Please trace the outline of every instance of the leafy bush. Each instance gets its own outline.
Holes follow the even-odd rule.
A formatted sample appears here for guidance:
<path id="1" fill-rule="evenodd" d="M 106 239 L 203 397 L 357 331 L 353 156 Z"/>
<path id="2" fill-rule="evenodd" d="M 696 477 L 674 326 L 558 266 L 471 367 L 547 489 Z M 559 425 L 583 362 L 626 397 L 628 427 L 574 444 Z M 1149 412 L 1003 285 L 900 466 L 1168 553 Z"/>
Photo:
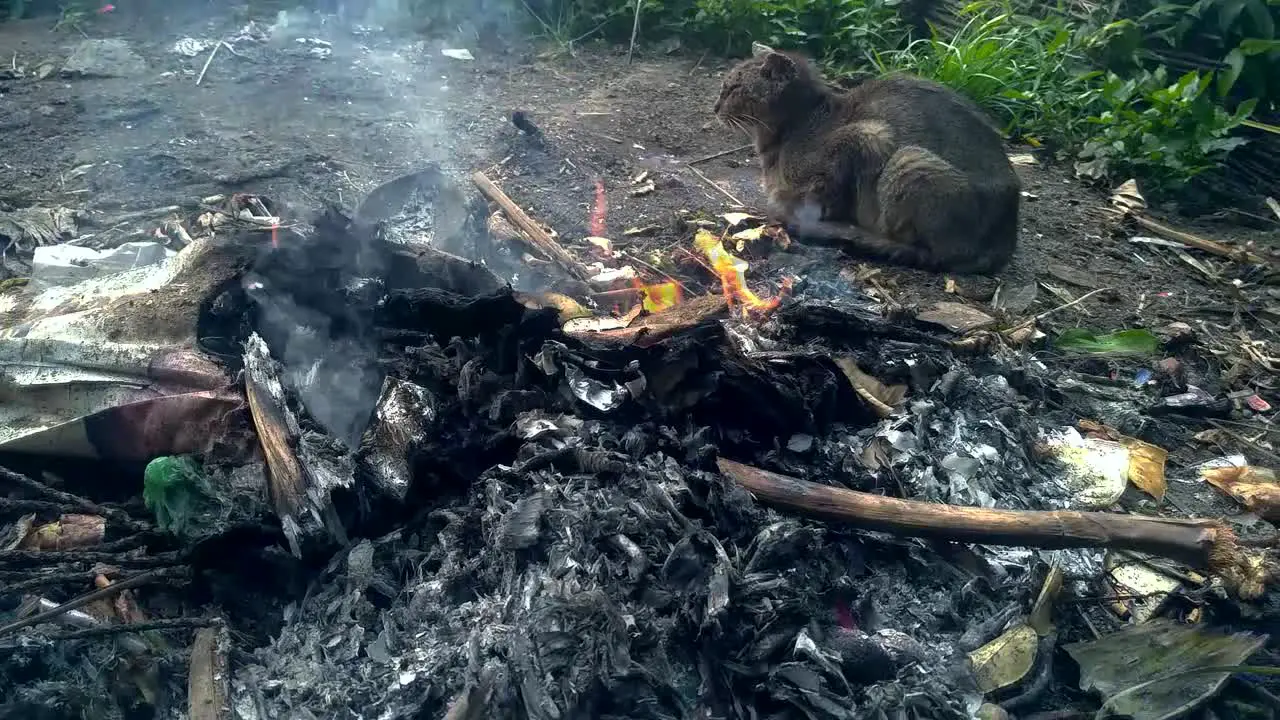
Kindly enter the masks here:
<path id="1" fill-rule="evenodd" d="M 1256 100 L 1241 102 L 1233 113 L 1209 101 L 1207 93 L 1215 77 L 1212 73 L 1188 72 L 1170 85 L 1162 67 L 1153 73 L 1144 72 L 1128 81 L 1110 73 L 1101 91 L 1102 103 L 1109 109 L 1087 120 L 1098 128 L 1094 137 L 1083 143 L 1077 167 L 1084 176 L 1103 177 L 1119 174 L 1142 176 L 1153 188 L 1164 189 L 1185 181 L 1217 166 L 1226 153 L 1243 144 L 1245 139 L 1228 136 L 1253 110 Z"/>

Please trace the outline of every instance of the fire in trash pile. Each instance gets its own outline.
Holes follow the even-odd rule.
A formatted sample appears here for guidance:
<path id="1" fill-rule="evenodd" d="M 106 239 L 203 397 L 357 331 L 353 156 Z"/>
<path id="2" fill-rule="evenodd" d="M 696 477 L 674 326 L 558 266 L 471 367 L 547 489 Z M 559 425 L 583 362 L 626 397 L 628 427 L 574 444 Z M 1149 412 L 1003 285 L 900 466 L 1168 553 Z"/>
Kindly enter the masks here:
<path id="1" fill-rule="evenodd" d="M 234 224 L 206 207 L 178 256 L 161 261 L 139 289 L 74 295 L 85 328 L 123 327 L 99 341 L 143 367 L 82 368 L 72 378 L 147 387 L 118 406 L 95 405 L 73 422 L 31 427 L 10 450 L 57 448 L 93 458 L 133 424 L 202 422 L 177 445 L 138 430 L 131 446 L 149 463 L 139 490 L 126 472 L 41 473 L 40 457 L 0 472 L 4 617 L 0 630 L 0 680 L 9 717 L 37 717 L 39 707 L 64 707 L 68 717 L 176 716 L 246 720 L 290 717 L 767 718 L 994 717 L 1063 710 L 1162 719 L 1207 706 L 1222 714 L 1224 687 L 1263 688 L 1203 669 L 1248 662 L 1267 642 L 1243 617 L 1271 622 L 1274 565 L 1262 523 L 1220 521 L 1232 508 L 1220 486 L 1268 518 L 1274 472 L 1168 466 L 1170 446 L 1187 432 L 1151 407 L 1148 387 L 1078 393 L 1082 375 L 1067 364 L 972 339 L 997 333 L 989 322 L 948 333 L 928 313 L 905 317 L 821 265 L 767 297 L 749 288 L 744 254 L 755 241 L 784 244 L 786 234 L 739 213 L 680 239 L 686 273 L 678 263 L 593 283 L 612 264 L 645 257 L 594 239 L 567 247 L 479 173 L 474 183 L 496 205 L 536 264 L 503 261 L 481 222 L 444 223 L 446 191 L 403 211 L 437 176 L 414 178 L 348 217 L 328 211 L 304 229 L 241 197 Z M 162 340 L 220 349 L 217 369 L 155 377 L 151 354 Z M 53 338 L 68 306 L 36 300 L 20 307 L 26 346 Z M 126 323 L 150 297 L 158 310 L 190 307 L 188 322 Z M 485 265 L 553 278 L 518 291 Z M 621 290 L 638 299 L 631 309 L 605 315 L 613 300 Z M 590 231 L 603 233 L 604 203 L 599 192 Z M 1111 360 L 1122 368 L 1155 358 L 1134 353 Z M 70 366 L 85 359 L 48 353 L 44 362 Z"/>

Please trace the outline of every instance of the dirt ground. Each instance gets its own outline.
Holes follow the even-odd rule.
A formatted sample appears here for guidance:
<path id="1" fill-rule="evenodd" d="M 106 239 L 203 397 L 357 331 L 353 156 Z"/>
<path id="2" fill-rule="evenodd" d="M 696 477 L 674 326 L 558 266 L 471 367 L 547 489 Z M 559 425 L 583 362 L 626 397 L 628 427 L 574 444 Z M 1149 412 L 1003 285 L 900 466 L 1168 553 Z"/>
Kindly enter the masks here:
<path id="1" fill-rule="evenodd" d="M 156 22 L 111 15 L 96 17 L 82 28 L 92 38 L 124 38 L 146 62 L 146 72 L 127 78 L 38 78 L 37 69 L 47 62 L 59 68 L 83 36 L 43 19 L 0 25 L 0 54 L 16 72 L 0 82 L 0 206 L 61 205 L 105 214 L 192 203 L 198 197 L 229 191 L 253 191 L 272 198 L 300 218 L 325 201 L 351 207 L 378 184 L 434 161 L 461 176 L 485 168 L 515 200 L 572 244 L 589 233 L 597 177 L 603 180 L 609 202 L 605 234 L 642 257 L 690 245 L 691 234 L 680 213 L 712 217 L 731 208 L 730 194 L 753 206 L 761 199 L 749 149 L 694 165 L 707 180 L 688 169 L 687 162 L 743 144 L 745 139 L 715 123 L 711 110 L 726 60 L 642 50 L 631 65 L 620 48 L 591 47 L 572 55 L 506 44 L 472 43 L 473 60 L 450 59 L 440 49 L 459 45 L 342 28 L 331 22 L 295 23 L 266 42 L 237 42 L 213 59 L 201 84 L 195 84 L 209 51 L 186 57 L 171 50 L 184 37 L 211 39 L 235 35 L 245 20 L 229 10 L 224 17 Z M 1102 331 L 1133 326 L 1155 327 L 1177 320 L 1214 322 L 1235 312 L 1230 282 L 1210 279 L 1165 248 L 1129 242 L 1105 217 L 1106 194 L 1084 188 L 1057 167 L 1019 165 L 1027 193 L 1019 253 L 998 280 L 1011 289 L 1046 282 L 1062 292 L 1040 288 L 1028 313 L 1052 308 L 1093 289 L 1108 288 L 1054 319 Z M 903 304 L 918 304 L 946 298 L 942 276 L 885 267 L 875 281 Z M 1275 243 L 1273 231 L 1201 225 L 1195 231 L 1222 239 Z M 864 262 L 828 251 L 794 246 L 788 255 L 811 262 L 838 262 L 865 278 Z M 546 135 L 540 144 L 521 134 L 510 121 L 513 110 L 524 110 Z M 988 296 L 997 283 L 989 279 L 959 278 L 959 290 Z M 632 178 L 647 170 L 655 183 L 655 192 L 634 198 Z M 317 58 L 308 37 L 331 41 L 331 55 Z M 646 238 L 623 236 L 626 228 L 657 226 Z M 1240 268 L 1200 255 L 1231 278 Z"/>

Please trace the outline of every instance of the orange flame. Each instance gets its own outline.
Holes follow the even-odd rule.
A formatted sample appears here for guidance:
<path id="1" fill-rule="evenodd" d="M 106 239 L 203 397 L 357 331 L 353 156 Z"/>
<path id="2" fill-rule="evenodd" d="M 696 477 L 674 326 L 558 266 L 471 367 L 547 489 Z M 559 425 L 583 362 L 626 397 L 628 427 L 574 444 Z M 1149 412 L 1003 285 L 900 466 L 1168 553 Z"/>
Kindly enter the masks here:
<path id="1" fill-rule="evenodd" d="M 722 241 L 709 231 L 704 229 L 698 231 L 695 237 L 695 247 L 707 257 L 713 270 L 721 281 L 723 293 L 730 308 L 734 305 L 735 301 L 739 302 L 744 316 L 753 311 L 764 313 L 770 311 L 778 306 L 782 297 L 762 298 L 754 293 L 746 284 L 745 273 L 749 266 L 746 262 L 730 254 L 723 246 Z M 784 283 L 784 293 L 789 287 L 789 283 Z"/>

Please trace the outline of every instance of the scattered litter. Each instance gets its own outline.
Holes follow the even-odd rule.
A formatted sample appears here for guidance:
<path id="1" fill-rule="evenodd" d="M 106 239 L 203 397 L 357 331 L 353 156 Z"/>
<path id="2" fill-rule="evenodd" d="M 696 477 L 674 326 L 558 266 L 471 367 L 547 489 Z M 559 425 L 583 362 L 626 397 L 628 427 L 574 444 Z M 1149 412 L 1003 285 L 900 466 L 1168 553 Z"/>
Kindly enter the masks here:
<path id="1" fill-rule="evenodd" d="M 1011 287 L 1002 283 L 997 290 L 991 302 L 992 307 L 1016 315 L 1020 314 L 1030 308 L 1037 298 L 1037 283 L 1031 282 L 1023 285 Z"/>
<path id="2" fill-rule="evenodd" d="M 857 394 L 881 417 L 889 417 L 904 401 L 908 387 L 904 385 L 888 386 L 860 369 L 853 358 L 840 357 L 833 360 L 844 374 Z"/>
<path id="3" fill-rule="evenodd" d="M 634 188 L 629 191 L 629 195 L 633 197 L 638 197 L 650 194 L 655 191 L 656 187 L 652 179 L 649 179 L 639 186 Z"/>
<path id="4" fill-rule="evenodd" d="M 1164 619 L 1124 628 L 1096 640 L 1065 645 L 1065 649 L 1080 667 L 1081 690 L 1099 692 L 1107 701 L 1098 717 L 1127 716 L 1137 720 L 1165 720 L 1189 714 L 1218 693 L 1229 678 L 1230 672 L 1202 672 L 1207 668 L 1239 665 L 1261 648 L 1267 637 L 1249 633 L 1219 634 L 1198 625 L 1187 625 Z"/>
<path id="5" fill-rule="evenodd" d="M 636 270 L 630 264 L 619 268 L 603 269 L 590 277 L 589 282 L 600 285 L 610 285 L 620 280 L 632 280 L 638 277 Z"/>
<path id="6" fill-rule="evenodd" d="M 447 48 L 441 50 L 441 54 L 446 57 L 457 60 L 470 61 L 475 59 L 471 52 L 467 49 L 451 49 Z"/>
<path id="7" fill-rule="evenodd" d="M 1188 246 L 1182 243 L 1162 238 L 1147 236 L 1135 236 L 1130 238 L 1129 242 L 1139 244 L 1146 244 L 1159 246 L 1178 249 L 1186 249 Z"/>
<path id="8" fill-rule="evenodd" d="M 1109 507 L 1117 502 L 1127 486 L 1130 460 L 1129 451 L 1119 442 L 1082 436 L 1073 428 L 1067 428 L 1046 434 L 1045 443 L 1057 458 L 1067 465 L 1067 471 L 1061 480 L 1077 507 L 1089 509 L 1101 509 Z"/>
<path id="9" fill-rule="evenodd" d="M 0 241 L 6 241 L 5 245 L 14 244 L 29 252 L 38 246 L 51 245 L 73 239 L 77 232 L 78 213 L 66 207 L 49 208 L 36 206 L 8 211 L 0 211 Z"/>
<path id="10" fill-rule="evenodd" d="M 1056 263 L 1050 263 L 1047 267 L 1047 272 L 1055 278 L 1076 286 L 1091 289 L 1098 288 L 1094 275 L 1085 270 Z"/>
<path id="11" fill-rule="evenodd" d="M 948 302 L 943 301 L 937 303 L 927 310 L 916 315 L 919 321 L 942 326 L 958 334 L 964 334 L 977 330 L 989 328 L 996 324 L 996 319 L 971 306 L 962 303 Z"/>
<path id="12" fill-rule="evenodd" d="M 1053 343 L 1057 349 L 1090 354 L 1109 355 L 1134 355 L 1153 354 L 1159 350 L 1160 341 L 1151 331 L 1143 329 L 1125 330 L 1102 335 L 1097 335 L 1090 331 L 1082 328 L 1072 328 L 1062 332 Z"/>
<path id="13" fill-rule="evenodd" d="M 1272 522 L 1280 522 L 1280 484 L 1274 469 L 1249 465 L 1237 465 L 1233 464 L 1215 467 L 1202 467 L 1201 474 L 1206 481 L 1242 504 L 1251 511 Z"/>
<path id="14" fill-rule="evenodd" d="M 1127 552 L 1109 551 L 1103 560 L 1107 581 L 1115 594 L 1117 602 L 1124 608 L 1128 619 L 1137 624 L 1148 622 L 1163 609 L 1165 601 L 1182 587 L 1182 583 L 1171 575 L 1156 569 L 1155 564 L 1160 561 L 1150 557 Z"/>
<path id="15" fill-rule="evenodd" d="M 1112 206 L 1125 213 L 1140 213 L 1146 210 L 1147 204 L 1145 199 L 1139 190 L 1136 180 L 1129 179 L 1113 190 L 1110 200 Z"/>
<path id="16" fill-rule="evenodd" d="M 189 57 L 194 57 L 212 49 L 219 41 L 186 37 L 176 41 L 171 50 L 173 53 Z"/>
<path id="17" fill-rule="evenodd" d="M 109 275 L 159 263 L 174 256 L 174 252 L 160 243 L 143 241 L 124 243 L 111 250 L 98 250 L 66 244 L 41 246 L 35 249 L 30 282 L 36 293 L 55 286 L 68 286 L 91 278 Z"/>
<path id="18" fill-rule="evenodd" d="M 63 74 L 84 77 L 136 77 L 144 75 L 148 72 L 148 66 L 145 60 L 133 50 L 128 42 L 118 39 L 86 39 L 78 44 L 62 68 Z"/>

